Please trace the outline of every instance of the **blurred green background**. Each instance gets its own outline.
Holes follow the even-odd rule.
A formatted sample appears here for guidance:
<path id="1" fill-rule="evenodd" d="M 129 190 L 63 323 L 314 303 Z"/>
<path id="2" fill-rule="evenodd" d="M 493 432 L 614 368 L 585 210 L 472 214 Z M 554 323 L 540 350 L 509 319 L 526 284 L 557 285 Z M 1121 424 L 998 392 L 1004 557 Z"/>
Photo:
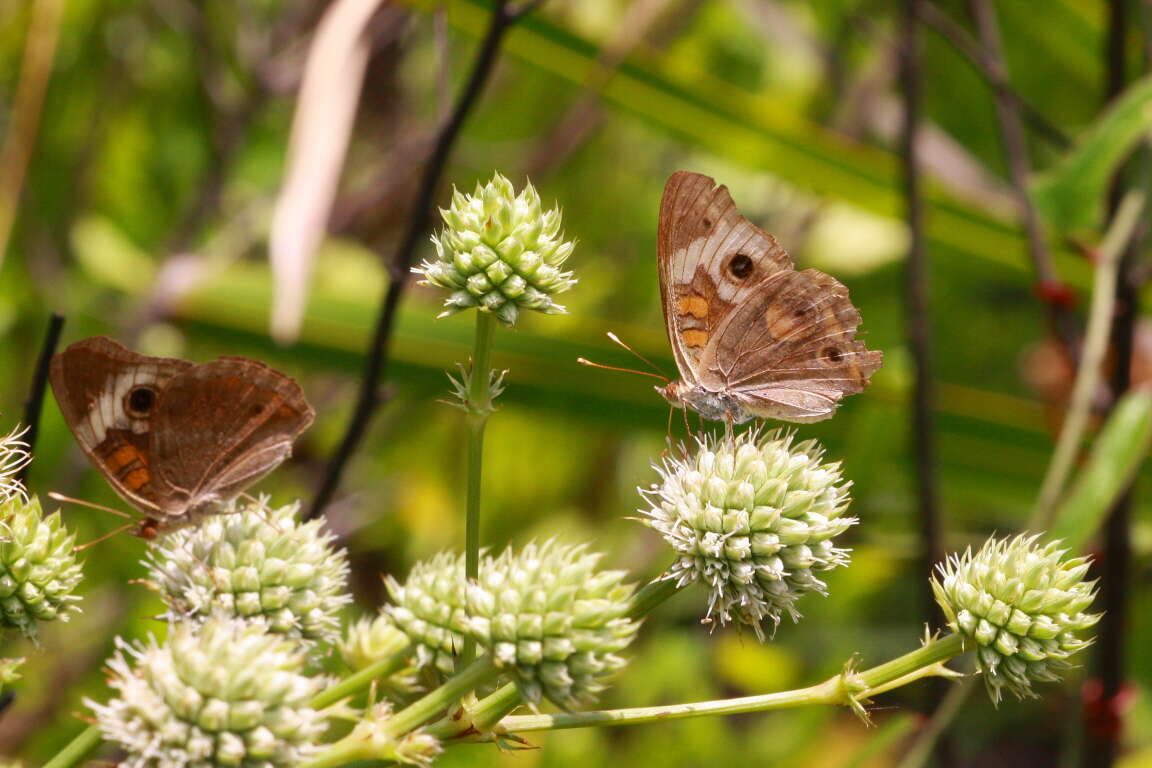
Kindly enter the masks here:
<path id="1" fill-rule="evenodd" d="M 630 706 L 748 694 L 807 684 L 836 672 L 855 653 L 868 665 L 916 647 L 927 619 L 919 556 L 907 404 L 910 378 L 901 289 L 907 240 L 895 150 L 900 107 L 895 68 L 899 4 L 866 0 L 559 0 L 547 2 L 512 29 L 494 76 L 452 154 L 438 202 L 500 170 L 519 188 L 529 176 L 547 204 L 561 204 L 579 285 L 562 299 L 570 315 L 524 317 L 516 331 L 498 331 L 494 364 L 511 372 L 488 433 L 483 538 L 494 546 L 555 536 L 588 541 L 640 581 L 655 577 L 671 558 L 657 535 L 631 519 L 665 442 L 669 410 L 644 378 L 580 367 L 576 357 L 635 367 L 604 335 L 611 329 L 671 374 L 655 272 L 656 216 L 664 179 L 678 168 L 708 173 L 729 186 L 743 213 L 778 237 L 799 264 L 829 271 L 850 287 L 870 347 L 885 350 L 885 368 L 829 422 L 799 427 L 801 436 L 820 438 L 854 483 L 853 564 L 830 575 L 830 597 L 807 596 L 801 624 L 787 623 L 762 647 L 750 633 L 703 628 L 704 594 L 689 589 L 649 618 L 630 665 L 603 704 Z M 60 5 L 59 40 L 0 280 L 0 432 L 18 422 L 49 311 L 66 315 L 65 341 L 108 333 L 146 352 L 205 360 L 224 353 L 255 356 L 299 378 L 319 414 L 292 461 L 260 486 L 280 501 L 310 498 L 348 419 L 390 257 L 406 222 L 429 143 L 470 62 L 489 10 L 481 0 L 407 0 L 377 13 L 359 115 L 326 240 L 319 253 L 300 342 L 280 347 L 268 337 L 271 285 L 266 246 L 305 54 L 326 3 L 304 0 L 69 0 Z M 989 86 L 956 47 L 925 26 L 924 162 L 927 170 L 940 484 L 948 550 L 1022 527 L 1048 461 L 1068 374 L 1040 347 L 1046 330 L 1007 185 Z M 462 543 L 464 426 L 459 412 L 438 402 L 448 389 L 444 372 L 470 354 L 471 315 L 435 320 L 442 295 L 413 286 L 401 311 L 386 403 L 346 475 L 328 518 L 351 552 L 359 612 L 371 612 L 383 597 L 379 573 L 404 574 L 414 560 Z M 871 730 L 843 710 L 815 709 L 547 735 L 539 750 L 507 755 L 488 745 L 453 748 L 442 765 L 894 766 L 928 694 L 922 685 L 878 699 Z M 83 612 L 67 625 L 46 626 L 39 649 L 7 637 L 5 653 L 30 657 L 16 700 L 0 719 L 0 752 L 40 763 L 80 728 L 81 698 L 106 696 L 100 667 L 115 637 L 159 632 L 158 603 L 140 583 L 143 542 L 120 535 L 87 551 Z M 1066 150 L 1054 133 L 1075 137 L 1100 112 L 1105 7 L 1092 0 L 997 3 L 1012 83 L 1052 128 L 1027 126 L 1033 164 L 1046 169 Z M 983 695 L 971 696 L 949 733 L 957 765 L 1075 765 L 1083 669 L 1037 700 L 991 706 Z M 1128 646 L 1133 695 L 1124 766 L 1152 765 L 1152 594 L 1133 591 Z M 29 486 L 119 504 L 83 459 L 49 396 Z M 18 127 L 17 96 L 31 21 L 48 0 L 0 0 L 0 136 Z M 1136 583 L 1147 585 L 1152 536 L 1144 481 L 1136 493 Z M 114 517 L 71 506 L 64 513 L 83 541 L 110 530 Z M 1056 266 L 1083 299 L 1091 265 L 1061 246 Z M 941 2 L 934 7 L 970 30 L 965 3 Z"/>

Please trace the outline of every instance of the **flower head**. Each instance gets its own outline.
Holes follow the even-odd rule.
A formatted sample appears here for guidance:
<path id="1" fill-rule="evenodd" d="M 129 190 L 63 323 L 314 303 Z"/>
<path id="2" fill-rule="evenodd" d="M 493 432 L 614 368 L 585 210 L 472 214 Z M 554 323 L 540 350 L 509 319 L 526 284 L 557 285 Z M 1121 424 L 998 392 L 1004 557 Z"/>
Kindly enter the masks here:
<path id="1" fill-rule="evenodd" d="M 530 183 L 517 195 L 510 181 L 498 173 L 486 185 L 477 185 L 471 196 L 454 191 L 450 208 L 440 210 L 446 227 L 433 239 L 437 257 L 425 261 L 413 270 L 424 278 L 422 282 L 450 290 L 444 315 L 472 307 L 495 314 L 505 325 L 514 325 L 521 310 L 534 310 L 549 314 L 563 313 L 565 309 L 553 301 L 554 296 L 571 288 L 576 282 L 571 272 L 563 271 L 562 266 L 574 248 L 573 241 L 565 241 L 560 231 L 561 215 L 558 207 L 542 212 L 540 197 Z"/>
<path id="2" fill-rule="evenodd" d="M 17 495 L 10 497 L 0 505 L 0 627 L 17 629 L 29 636 L 35 635 L 37 622 L 55 620 L 66 621 L 77 608 L 75 604 L 80 598 L 73 593 L 83 575 L 74 551 L 74 536 L 65 529 L 58 512 L 44 517 L 37 497 L 26 500 Z"/>
<path id="3" fill-rule="evenodd" d="M 1090 564 L 1088 558 L 1066 558 L 1067 550 L 1060 549 L 1058 541 L 1039 546 L 1037 536 L 1020 535 L 1010 539 L 989 539 L 976 554 L 969 550 L 942 563 L 932 581 L 933 590 L 951 628 L 977 647 L 977 661 L 992 700 L 998 703 L 1004 689 L 1021 698 L 1032 695 L 1032 682 L 1059 680 L 1060 673 L 1071 666 L 1066 659 L 1092 642 L 1077 635 L 1097 623 L 1101 614 L 1084 613 L 1095 598 L 1094 582 L 1084 580 Z"/>
<path id="4" fill-rule="evenodd" d="M 145 644 L 129 645 L 119 640 L 120 649 L 109 663 L 110 684 L 119 695 L 105 705 L 87 701 L 106 739 L 117 743 L 127 752 L 127 768 L 208 768 L 212 766 L 295 766 L 317 751 L 314 745 L 326 730 L 325 713 L 311 708 L 307 702 L 324 686 L 324 679 L 304 676 L 305 654 L 300 644 L 250 623 L 215 616 L 202 624 L 188 623 L 172 624 L 167 642 L 161 646 L 153 638 Z"/>
<path id="5" fill-rule="evenodd" d="M 542 545 L 530 544 L 518 553 L 509 549 L 481 564 L 478 582 L 468 585 L 466 630 L 492 655 L 497 664 L 511 672 L 526 700 L 533 705 L 543 696 L 566 708 L 591 700 L 605 685 L 605 679 L 627 663 L 618 654 L 634 640 L 639 623 L 627 617 L 634 588 L 624 583 L 624 571 L 598 570 L 600 555 L 588 552 L 583 546 L 566 546 L 550 540 Z"/>
<path id="6" fill-rule="evenodd" d="M 28 446 L 21 439 L 27 430 L 17 427 L 6 435 L 0 436 L 0 503 L 14 497 L 26 498 L 25 488 L 18 479 L 19 474 L 31 460 L 31 456 L 28 452 Z"/>
<path id="7" fill-rule="evenodd" d="M 272 631 L 307 640 L 333 640 L 339 633 L 341 609 L 352 600 L 347 590 L 348 558 L 343 550 L 333 545 L 334 536 L 323 528 L 322 520 L 300 523 L 296 518 L 298 503 L 272 509 L 263 498 L 227 514 L 209 516 L 195 527 L 180 529 L 155 543 L 145 562 L 168 607 L 167 618 L 174 620 L 201 620 L 218 612 L 241 619 L 260 619 Z"/>
<path id="8" fill-rule="evenodd" d="M 696 453 L 668 460 L 656 468 L 663 481 L 642 492 L 650 507 L 641 510 L 646 524 L 660 532 L 678 555 L 667 576 L 683 584 L 700 581 L 711 591 L 708 614 L 724 623 L 735 620 L 751 626 L 762 640 L 764 620 L 778 623 L 782 613 L 798 619 L 795 602 L 807 592 L 825 593 L 826 585 L 816 574 L 848 563 L 848 551 L 834 546 L 832 541 L 857 521 L 843 515 L 850 502 L 850 483 L 842 480 L 839 464 L 822 463 L 822 450 L 814 440 L 795 444 L 792 433 L 749 430 L 734 437 L 698 438 Z"/>
<path id="9" fill-rule="evenodd" d="M 442 553 L 417 564 L 412 568 L 406 581 L 402 584 L 390 576 L 384 578 L 392 603 L 384 608 L 386 614 L 415 646 L 416 662 L 419 667 L 433 666 L 444 674 L 451 674 L 455 666 L 455 657 L 463 649 L 466 613 L 464 584 L 465 580 L 464 556 Z"/>

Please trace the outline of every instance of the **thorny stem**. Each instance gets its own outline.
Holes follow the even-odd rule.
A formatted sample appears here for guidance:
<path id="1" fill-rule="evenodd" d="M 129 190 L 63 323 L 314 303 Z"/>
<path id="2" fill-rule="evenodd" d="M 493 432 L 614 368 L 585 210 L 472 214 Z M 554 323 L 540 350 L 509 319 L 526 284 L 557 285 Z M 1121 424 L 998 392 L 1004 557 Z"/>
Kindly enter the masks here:
<path id="1" fill-rule="evenodd" d="M 468 428 L 466 511 L 465 577 L 468 584 L 478 578 L 480 539 L 480 512 L 482 485 L 483 448 L 485 427 L 492 410 L 493 391 L 491 386 L 490 361 L 496 322 L 495 316 L 488 312 L 476 311 L 475 339 L 465 407 L 467 414 Z M 475 657 L 475 640 L 468 636 L 461 653 L 462 664 L 469 665 Z"/>
<path id="2" fill-rule="evenodd" d="M 814 686 L 782 692 L 737 698 L 652 707 L 555 714 L 512 716 L 503 719 L 497 728 L 502 732 L 510 733 L 598 726 L 616 726 L 703 716 L 746 713 L 820 704 L 845 705 L 857 709 L 862 701 L 869 697 L 925 677 L 936 676 L 950 677 L 955 674 L 942 667 L 943 662 L 964 653 L 962 636 L 952 634 L 932 641 L 916 650 L 866 671 L 855 673 L 847 671 Z"/>
<path id="3" fill-rule="evenodd" d="M 1120 259 L 1139 222 L 1144 203 L 1144 194 L 1132 190 L 1123 200 L 1098 251 L 1091 303 L 1084 345 L 1072 392 L 1069 409 L 1061 430 L 1028 527 L 1033 531 L 1045 530 L 1051 526 L 1062 493 L 1072 469 L 1090 420 L 1093 399 L 1099 387 L 1102 364 L 1106 354 L 1115 305 L 1115 293 Z"/>
<path id="4" fill-rule="evenodd" d="M 380 388 L 389 364 L 389 349 L 397 310 L 409 280 L 417 245 L 426 234 L 433 201 L 453 146 L 493 71 L 504 36 L 514 23 L 532 8 L 532 4 L 514 8 L 505 0 L 496 0 L 488 27 L 474 60 L 471 72 L 448 119 L 438 133 L 435 145 L 426 165 L 409 219 L 408 227 L 388 266 L 389 279 L 365 362 L 358 399 L 344 436 L 329 464 L 306 519 L 312 519 L 322 514 L 335 493 L 346 465 L 365 434 L 371 417 L 381 401 Z"/>

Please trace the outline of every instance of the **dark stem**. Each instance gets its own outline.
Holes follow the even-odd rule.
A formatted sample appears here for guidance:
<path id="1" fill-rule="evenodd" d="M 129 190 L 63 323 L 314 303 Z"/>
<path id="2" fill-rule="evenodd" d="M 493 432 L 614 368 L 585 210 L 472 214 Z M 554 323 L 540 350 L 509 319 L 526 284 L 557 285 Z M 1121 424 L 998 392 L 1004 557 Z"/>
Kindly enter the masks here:
<path id="1" fill-rule="evenodd" d="M 900 77 L 904 106 L 900 143 L 907 222 L 910 244 L 905 271 L 905 296 L 909 344 L 913 359 L 914 377 L 912 408 L 912 445 L 914 456 L 920 525 L 922 573 L 926 580 L 935 564 L 942 559 L 935 460 L 933 412 L 934 392 L 932 378 L 931 324 L 928 281 L 929 268 L 924 229 L 924 207 L 920 166 L 916 147 L 920 118 L 922 88 L 917 20 L 922 0 L 906 0 L 900 51 Z M 930 591 L 925 589 L 925 618 L 935 625 L 939 610 Z"/>
<path id="2" fill-rule="evenodd" d="M 1132 508 L 1132 490 L 1130 486 L 1118 499 L 1105 524 L 1101 555 L 1099 559 L 1100 601 L 1104 614 L 1099 626 L 1094 663 L 1094 696 L 1085 702 L 1083 766 L 1101 768 L 1114 765 L 1121 744 L 1123 721 L 1119 704 L 1125 682 L 1125 654 L 1128 599 L 1132 557 L 1130 535 Z M 1141 247 L 1142 233 L 1137 233 L 1121 261 L 1116 290 L 1116 313 L 1112 330 L 1114 368 L 1111 375 L 1113 403 L 1131 386 L 1132 358 L 1139 305 L 1139 288 L 1133 262 Z M 1126 0 L 1108 0 L 1108 26 L 1103 53 L 1105 69 L 1105 103 L 1109 102 L 1124 90 L 1128 79 L 1125 50 L 1130 24 Z M 1123 168 L 1113 183 L 1110 195 L 1110 210 L 1114 212 L 1123 194 L 1125 173 Z"/>
<path id="3" fill-rule="evenodd" d="M 27 444 L 29 453 L 34 455 L 44 397 L 48 384 L 49 370 L 51 359 L 59 343 L 65 321 L 64 316 L 53 313 L 50 317 L 43 343 L 40 350 L 29 392 L 25 405 L 23 422 L 27 428 L 23 441 Z M 30 465 L 25 464 L 16 478 L 24 485 Z"/>
<path id="4" fill-rule="evenodd" d="M 1052 330 L 1061 343 L 1068 358 L 1074 364 L 1078 357 L 1080 331 L 1078 322 L 1069 305 L 1056 297 L 1068 293 L 1057 273 L 1048 246 L 1042 222 L 1032 199 L 1028 186 L 1031 169 L 1018 100 L 1013 98 L 1002 48 L 1001 35 L 995 9 L 989 0 L 970 0 L 970 8 L 977 25 L 984 62 L 994 94 L 999 134 L 1006 157 L 1013 194 L 1017 202 L 1020 218 L 1025 232 L 1028 253 L 1035 275 L 1042 289 L 1040 293 L 1048 314 Z"/>
<path id="5" fill-rule="evenodd" d="M 471 71 L 447 121 L 440 130 L 422 176 L 405 234 L 388 265 L 389 280 L 362 372 L 359 396 L 345 433 L 327 468 L 307 517 L 312 519 L 321 515 L 334 496 L 347 463 L 358 447 L 381 400 L 380 394 L 381 382 L 388 367 L 390 346 L 397 310 L 408 284 L 417 246 L 427 235 L 433 201 L 450 154 L 462 128 L 490 77 L 506 32 L 531 6 L 514 8 L 505 0 L 497 0 L 486 32 L 475 57 Z"/>
<path id="6" fill-rule="evenodd" d="M 1071 139 L 1059 128 L 1047 119 L 1041 111 L 1021 96 L 1001 74 L 1002 70 L 998 71 L 989 66 L 988 53 L 979 41 L 974 40 L 964 27 L 953 19 L 942 9 L 931 3 L 924 3 L 918 11 L 921 21 L 947 42 L 991 84 L 999 91 L 1003 91 L 1004 96 L 1035 131 L 1057 148 L 1064 149 L 1071 145 Z"/>
<path id="7" fill-rule="evenodd" d="M 922 107 L 922 78 L 918 21 L 924 0 L 904 0 L 899 49 L 899 76 L 904 108 L 899 147 L 901 160 L 908 232 L 910 241 L 905 270 L 904 296 L 907 316 L 906 324 L 914 374 L 911 408 L 911 445 L 915 470 L 920 541 L 920 566 L 924 619 L 932 626 L 941 626 L 942 617 L 929 585 L 929 575 L 943 556 L 940 525 L 933 410 L 935 396 L 932 378 L 931 324 L 929 293 L 929 268 L 924 229 L 924 203 L 917 143 Z M 944 697 L 944 685 L 932 687 L 926 707 L 927 711 L 933 711 Z M 950 765 L 948 742 L 942 739 L 936 746 L 936 765 Z"/>

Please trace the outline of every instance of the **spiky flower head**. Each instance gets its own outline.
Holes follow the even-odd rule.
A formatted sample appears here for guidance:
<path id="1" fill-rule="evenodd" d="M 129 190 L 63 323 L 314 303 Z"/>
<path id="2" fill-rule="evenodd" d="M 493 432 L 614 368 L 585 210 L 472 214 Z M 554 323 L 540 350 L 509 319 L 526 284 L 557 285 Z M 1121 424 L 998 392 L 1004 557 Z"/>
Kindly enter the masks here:
<path id="1" fill-rule="evenodd" d="M 532 543 L 519 552 L 509 549 L 481 564 L 478 581 L 468 585 L 466 628 L 482 648 L 489 650 L 497 664 L 511 672 L 527 702 L 535 705 L 543 696 L 563 707 L 573 707 L 591 700 L 606 686 L 606 678 L 627 663 L 619 653 L 632 642 L 640 624 L 628 617 L 634 588 L 624 583 L 625 571 L 597 569 L 601 555 L 589 552 L 582 546 L 569 546 L 550 541 L 540 545 Z"/>
<path id="2" fill-rule="evenodd" d="M 272 508 L 265 497 L 239 506 L 224 514 L 210 516 L 194 527 L 177 530 L 153 544 L 145 563 L 168 608 L 166 617 L 174 621 L 201 620 L 216 613 L 265 623 L 269 630 L 305 640 L 332 640 L 339 635 L 341 609 L 352 600 L 347 590 L 348 561 L 344 550 L 334 545 L 334 537 L 319 520 L 304 522 L 297 521 L 298 503 Z"/>
<path id="3" fill-rule="evenodd" d="M 993 701 L 998 703 L 1005 689 L 1020 698 L 1033 695 L 1032 682 L 1059 681 L 1061 673 L 1072 666 L 1066 659 L 1092 642 L 1091 638 L 1083 639 L 1078 635 L 1097 623 L 1101 614 L 1085 613 L 1095 598 L 1095 583 L 1084 580 L 1090 565 L 1088 557 L 1069 558 L 1058 542 L 1039 545 L 1037 535 L 1019 535 L 1010 539 L 989 539 L 976 554 L 969 549 L 939 565 L 932 584 L 936 599 L 946 616 L 950 627 L 976 648 L 977 663 Z"/>
<path id="4" fill-rule="evenodd" d="M 466 612 L 464 584 L 465 580 L 465 562 L 463 556 L 445 552 L 414 565 L 403 585 L 391 576 L 385 577 L 385 585 L 393 602 L 384 609 L 389 618 L 405 633 L 414 646 L 416 662 L 419 667 L 433 667 L 445 674 L 451 674 L 455 667 L 455 658 L 463 648 Z"/>
<path id="5" fill-rule="evenodd" d="M 851 483 L 843 480 L 839 463 L 822 463 L 823 450 L 813 439 L 796 444 L 792 432 L 749 430 L 735 436 L 697 438 L 696 450 L 654 466 L 663 480 L 640 493 L 651 506 L 641 511 L 645 523 L 659 532 L 672 546 L 678 558 L 666 576 L 682 585 L 698 581 L 711 590 L 707 617 L 749 624 L 763 641 L 765 620 L 777 625 L 783 613 L 797 620 L 796 600 L 808 592 L 826 593 L 826 585 L 816 574 L 848 563 L 848 551 L 834 546 L 834 539 L 857 521 L 845 515 Z"/>
<path id="6" fill-rule="evenodd" d="M 399 629 L 388 614 L 381 613 L 374 617 L 362 617 L 350 625 L 339 643 L 339 651 L 344 662 L 353 670 L 359 670 L 402 651 L 409 646 L 410 642 L 407 635 Z"/>
<path id="7" fill-rule="evenodd" d="M 0 503 L 14 497 L 26 498 L 25 488 L 19 480 L 19 473 L 31 460 L 27 444 L 21 440 L 27 429 L 16 427 L 6 435 L 0 436 Z"/>
<path id="8" fill-rule="evenodd" d="M 314 745 L 326 730 L 325 713 L 309 707 L 309 700 L 325 685 L 323 678 L 305 676 L 306 655 L 301 645 L 278 634 L 270 634 L 256 624 L 216 616 L 200 624 L 190 622 L 171 625 L 167 642 L 160 646 L 153 637 L 146 643 L 130 645 L 118 640 L 119 649 L 108 665 L 111 686 L 118 696 L 104 705 L 86 699 L 106 740 L 118 743 L 128 755 L 121 765 L 131 768 L 212 768 L 220 766 L 295 766 L 317 751 Z"/>
<path id="9" fill-rule="evenodd" d="M 80 598 L 73 594 L 82 577 L 82 571 L 74 550 L 74 536 L 64 526 L 58 512 L 44 517 L 37 497 L 26 500 L 17 495 L 0 503 L 0 627 L 18 629 L 27 636 L 35 636 L 37 622 L 56 620 L 67 621 L 70 614 L 78 609 L 75 604 Z"/>
<path id="10" fill-rule="evenodd" d="M 563 313 L 566 309 L 554 302 L 554 296 L 571 288 L 576 282 L 571 272 L 563 271 L 562 267 L 574 248 L 574 241 L 565 241 L 560 229 L 562 216 L 558 207 L 542 212 L 539 195 L 530 183 L 517 195 L 510 181 L 497 172 L 487 184 L 477 186 L 470 196 L 454 190 L 450 208 L 440 210 L 446 226 L 433 239 L 437 257 L 425 261 L 412 271 L 423 276 L 423 282 L 452 291 L 445 303 L 445 315 L 472 307 L 495 314 L 506 326 L 514 325 L 521 310 L 534 310 L 547 314 Z"/>

